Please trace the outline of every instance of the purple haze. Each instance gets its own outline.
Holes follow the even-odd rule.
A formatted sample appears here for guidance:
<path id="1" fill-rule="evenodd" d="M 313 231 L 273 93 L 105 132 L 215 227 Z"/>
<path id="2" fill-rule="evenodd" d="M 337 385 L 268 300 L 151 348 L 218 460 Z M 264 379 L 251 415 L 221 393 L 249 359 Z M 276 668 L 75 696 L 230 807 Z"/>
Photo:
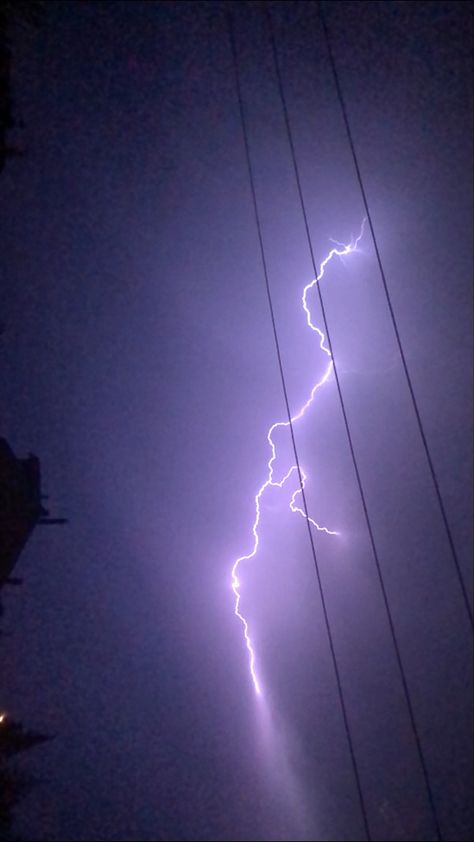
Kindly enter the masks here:
<path id="1" fill-rule="evenodd" d="M 281 489 L 268 489 L 257 564 L 245 570 L 245 616 L 252 617 L 252 639 L 265 676 L 266 720 L 255 696 L 229 581 L 231 564 L 245 550 L 255 513 L 253 501 L 269 463 L 264 432 L 285 416 L 250 199 L 223 4 L 217 3 L 51 2 L 39 33 L 16 32 L 15 95 L 25 128 L 26 157 L 10 161 L 1 176 L 2 336 L 0 363 L 2 430 L 18 454 L 39 454 L 51 511 L 71 519 L 66 529 L 36 531 L 18 567 L 25 586 L 4 598 L 1 705 L 31 727 L 58 735 L 26 763 L 43 780 L 20 809 L 18 831 L 24 838 L 58 840 L 355 840 L 363 833 L 304 519 L 294 516 Z M 339 2 L 326 7 L 379 242 L 402 336 L 466 580 L 472 575 L 472 101 L 469 5 L 456 2 Z M 472 722 L 471 647 L 459 593 L 390 326 L 370 239 L 365 235 L 357 252 L 334 265 L 324 291 L 333 344 L 398 633 L 445 835 L 451 840 L 469 839 L 472 829 Z M 429 840 L 432 828 L 334 387 L 330 381 L 318 393 L 318 408 L 296 432 L 307 478 L 308 507 L 317 521 L 342 534 L 314 536 L 375 839 Z M 327 362 L 301 312 L 301 290 L 313 278 L 260 4 L 236 4 L 236 26 L 266 249 L 291 406 L 299 407 Z M 309 15 L 312 3 L 272 3 L 272 7 L 313 241 L 319 262 L 337 239 L 358 231 L 364 215 L 319 29 Z M 290 448 L 278 454 L 292 466 Z"/>

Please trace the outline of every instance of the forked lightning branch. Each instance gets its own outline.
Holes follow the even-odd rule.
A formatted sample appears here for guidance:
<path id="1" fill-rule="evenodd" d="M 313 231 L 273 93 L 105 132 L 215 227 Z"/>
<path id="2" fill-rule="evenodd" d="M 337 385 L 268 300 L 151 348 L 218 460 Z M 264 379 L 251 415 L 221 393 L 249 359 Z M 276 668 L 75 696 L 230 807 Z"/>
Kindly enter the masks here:
<path id="1" fill-rule="evenodd" d="M 256 669 L 256 656 L 249 629 L 249 623 L 241 609 L 240 579 L 238 573 L 241 564 L 255 559 L 259 545 L 259 529 L 261 517 L 261 505 L 263 496 L 269 487 L 284 488 L 293 475 L 298 476 L 298 466 L 294 463 L 283 477 L 278 478 L 278 451 L 273 437 L 278 428 L 290 428 L 290 421 L 281 421 L 273 423 L 266 434 L 270 452 L 270 457 L 267 464 L 267 476 L 255 495 L 255 516 L 252 527 L 253 544 L 250 551 L 236 559 L 232 567 L 232 589 L 235 597 L 234 613 L 242 625 L 245 644 L 248 651 L 249 669 L 255 690 L 258 696 L 262 692 Z M 321 264 L 317 277 L 304 287 L 301 300 L 308 327 L 319 336 L 319 348 L 329 360 L 323 376 L 315 383 L 307 400 L 291 418 L 291 425 L 301 421 L 313 404 L 317 392 L 329 379 L 333 369 L 333 362 L 330 349 L 327 345 L 325 335 L 313 322 L 307 296 L 319 281 L 323 278 L 327 265 L 336 257 L 342 257 L 355 252 L 364 232 L 365 219 L 362 223 L 359 235 L 348 244 L 336 243 L 336 247 L 331 250 Z M 301 483 L 291 497 L 289 504 L 291 511 L 306 517 L 306 513 L 299 504 L 298 498 L 304 489 L 307 476 L 301 469 Z M 333 535 L 339 534 L 318 523 L 308 516 L 308 520 L 317 531 Z"/>

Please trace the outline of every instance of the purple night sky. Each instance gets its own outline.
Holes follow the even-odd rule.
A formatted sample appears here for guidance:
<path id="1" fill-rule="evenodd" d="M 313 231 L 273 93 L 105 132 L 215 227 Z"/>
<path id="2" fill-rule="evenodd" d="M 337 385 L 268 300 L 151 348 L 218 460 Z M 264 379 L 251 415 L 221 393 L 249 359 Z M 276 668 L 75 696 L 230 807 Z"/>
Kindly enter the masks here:
<path id="1" fill-rule="evenodd" d="M 267 475 L 269 426 L 286 419 L 249 187 L 223 2 L 61 2 L 49 3 L 38 31 L 18 27 L 13 34 L 15 102 L 28 155 L 8 162 L 0 177 L 1 322 L 7 327 L 0 344 L 1 430 L 18 455 L 38 454 L 50 513 L 70 518 L 67 526 L 35 531 L 17 567 L 24 586 L 3 595 L 0 707 L 28 726 L 57 736 L 23 761 L 42 780 L 18 809 L 17 831 L 25 840 L 131 840 L 362 840 L 364 835 L 305 521 L 289 508 L 297 477 L 282 489 L 269 489 L 262 502 L 259 554 L 239 568 L 241 603 L 255 647 L 262 698 L 255 696 L 241 625 L 234 615 L 231 565 L 252 549 L 256 494 Z M 465 2 L 340 2 L 325 5 L 376 232 L 409 366 L 466 582 L 472 582 L 472 16 Z M 368 228 L 354 253 L 331 261 L 321 282 L 351 428 L 444 838 L 458 842 L 472 835 L 472 639 L 399 358 Z M 433 830 L 333 379 L 329 377 L 295 430 L 312 518 L 340 535 L 314 535 L 372 831 L 376 840 L 432 840 Z M 328 366 L 317 337 L 308 327 L 300 298 L 312 271 L 261 3 L 232 4 L 266 255 L 292 412 L 298 411 Z M 320 28 L 312 2 L 270 2 L 317 264 L 338 241 L 348 243 L 359 233 L 364 213 Z M 288 431 L 277 431 L 281 477 L 293 463 Z M 323 326 L 315 290 L 309 293 L 313 323 Z"/>

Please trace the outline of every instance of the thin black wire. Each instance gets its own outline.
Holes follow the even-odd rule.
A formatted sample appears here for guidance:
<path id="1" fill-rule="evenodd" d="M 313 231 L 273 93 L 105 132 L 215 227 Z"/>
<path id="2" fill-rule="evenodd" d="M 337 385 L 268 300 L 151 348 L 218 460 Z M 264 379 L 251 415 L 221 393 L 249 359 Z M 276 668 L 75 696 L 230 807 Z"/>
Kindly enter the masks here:
<path id="1" fill-rule="evenodd" d="M 471 625 L 474 631 L 474 621 L 467 591 L 442 496 L 438 479 L 430 451 L 403 348 L 396 318 L 392 303 L 377 241 L 359 164 L 338 72 L 332 47 L 329 30 L 321 2 L 318 2 L 319 14 L 325 37 L 328 54 L 338 99 L 342 114 L 348 141 L 365 210 L 371 233 L 380 274 L 405 376 L 431 476 L 448 540 L 463 599 Z"/>
<path id="2" fill-rule="evenodd" d="M 410 722 L 417 750 L 438 840 L 442 840 L 441 832 L 426 763 L 417 726 L 399 646 L 376 545 L 354 447 L 338 373 L 332 349 L 329 327 L 320 284 L 316 284 L 329 349 L 331 353 L 336 384 L 352 460 L 376 567 L 386 613 L 409 715 Z M 293 138 L 282 78 L 271 13 L 266 2 L 264 6 L 269 31 L 278 86 L 297 187 L 314 274 L 316 278 L 318 274 L 303 194 Z"/>
<path id="3" fill-rule="evenodd" d="M 297 469 L 311 548 L 317 579 L 325 623 L 334 669 L 341 708 L 360 805 L 367 841 L 371 842 L 367 811 L 361 784 L 359 771 L 355 753 L 337 660 L 322 583 L 309 517 L 302 475 L 298 455 L 283 366 L 270 287 L 261 225 L 255 186 L 246 119 L 243 103 L 238 59 L 232 15 L 227 9 L 227 17 L 235 77 L 236 88 L 251 192 L 265 283 L 282 386 L 292 443 Z"/>

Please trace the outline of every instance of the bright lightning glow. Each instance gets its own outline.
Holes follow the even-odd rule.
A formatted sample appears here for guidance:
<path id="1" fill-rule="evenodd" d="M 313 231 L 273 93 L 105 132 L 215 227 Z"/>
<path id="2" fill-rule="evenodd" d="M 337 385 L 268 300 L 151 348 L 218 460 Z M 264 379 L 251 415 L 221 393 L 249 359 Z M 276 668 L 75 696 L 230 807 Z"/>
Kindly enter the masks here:
<path id="1" fill-rule="evenodd" d="M 240 590 L 240 581 L 237 574 L 240 563 L 255 558 L 259 544 L 259 534 L 258 529 L 261 516 L 261 498 L 268 487 L 283 487 L 292 474 L 298 475 L 297 464 L 293 465 L 282 479 L 274 480 L 274 464 L 277 459 L 276 445 L 273 440 L 273 432 L 279 428 L 290 427 L 290 421 L 273 423 L 266 436 L 272 453 L 267 464 L 268 470 L 267 477 L 255 496 L 255 517 L 252 528 L 253 546 L 250 552 L 236 559 L 232 567 L 232 589 L 235 595 L 234 612 L 243 625 L 245 644 L 249 654 L 249 668 L 256 693 L 260 696 L 262 691 L 256 672 L 255 661 L 255 653 L 249 633 L 248 622 L 240 610 L 241 595 Z M 365 222 L 364 218 L 358 236 L 347 245 L 333 240 L 335 246 L 321 263 L 318 276 L 304 287 L 301 300 L 306 315 L 307 323 L 311 330 L 317 333 L 320 339 L 320 348 L 328 356 L 329 361 L 325 374 L 313 387 L 307 401 L 291 419 L 291 425 L 301 419 L 313 402 L 316 392 L 329 378 L 333 368 L 333 362 L 330 350 L 326 345 L 324 333 L 312 322 L 310 310 L 307 303 L 308 292 L 323 278 L 327 264 L 336 256 L 342 257 L 356 251 L 359 242 L 363 235 Z M 293 494 L 290 501 L 290 509 L 306 518 L 306 513 L 295 501 L 305 487 L 306 475 L 302 469 L 300 486 Z M 329 535 L 337 535 L 338 533 L 330 530 L 308 517 L 314 528 Z"/>

